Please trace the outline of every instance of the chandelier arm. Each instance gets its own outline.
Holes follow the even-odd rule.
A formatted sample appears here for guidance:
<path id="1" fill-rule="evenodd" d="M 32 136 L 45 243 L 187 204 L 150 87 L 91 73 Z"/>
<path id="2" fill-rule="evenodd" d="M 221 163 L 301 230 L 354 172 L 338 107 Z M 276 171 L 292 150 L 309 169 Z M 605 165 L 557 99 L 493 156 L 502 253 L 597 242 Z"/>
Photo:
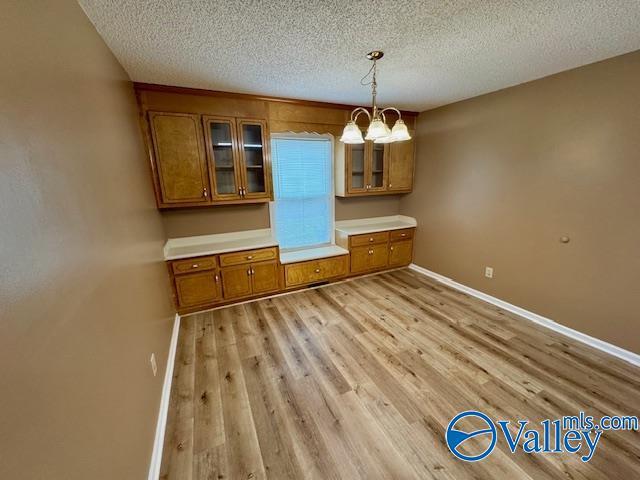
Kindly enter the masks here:
<path id="1" fill-rule="evenodd" d="M 351 113 L 351 121 L 355 122 L 360 114 L 364 112 L 366 114 L 369 119 L 370 122 L 371 120 L 371 115 L 365 108 L 361 107 L 356 107 Z"/>
<path id="2" fill-rule="evenodd" d="M 393 107 L 387 107 L 380 111 L 382 112 L 379 113 L 382 113 L 388 110 L 390 110 L 395 111 L 398 115 L 399 119 L 401 119 L 401 113 L 397 108 Z"/>

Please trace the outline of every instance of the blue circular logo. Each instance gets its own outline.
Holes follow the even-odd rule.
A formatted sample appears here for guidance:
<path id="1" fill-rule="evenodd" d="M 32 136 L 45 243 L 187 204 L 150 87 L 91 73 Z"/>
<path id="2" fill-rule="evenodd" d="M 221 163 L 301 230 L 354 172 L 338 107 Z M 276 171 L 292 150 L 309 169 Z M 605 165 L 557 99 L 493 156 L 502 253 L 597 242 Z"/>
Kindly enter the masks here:
<path id="1" fill-rule="evenodd" d="M 495 447 L 497 440 L 496 428 L 493 422 L 488 416 L 481 412 L 475 411 L 465 411 L 455 416 L 450 422 L 447 427 L 446 434 L 446 441 L 449 449 L 455 456 L 464 461 L 473 462 L 481 460 L 490 454 Z M 477 437 L 483 435 L 491 436 L 491 440 L 488 446 L 480 453 L 473 455 L 468 455 L 461 453 L 458 449 L 464 442 L 471 438 Z M 468 417 L 473 417 L 479 419 L 486 424 L 486 428 L 482 428 L 467 432 L 455 428 L 456 424 L 461 420 Z"/>

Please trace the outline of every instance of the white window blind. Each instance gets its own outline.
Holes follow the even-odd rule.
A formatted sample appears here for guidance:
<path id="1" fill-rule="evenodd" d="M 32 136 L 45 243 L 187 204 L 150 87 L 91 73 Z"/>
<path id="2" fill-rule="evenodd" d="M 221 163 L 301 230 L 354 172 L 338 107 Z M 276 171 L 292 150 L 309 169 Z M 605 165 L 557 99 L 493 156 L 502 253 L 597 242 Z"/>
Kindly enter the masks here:
<path id="1" fill-rule="evenodd" d="M 329 137 L 301 135 L 297 136 L 292 134 L 285 137 L 272 136 L 271 145 L 274 182 L 274 201 L 272 212 L 272 223 L 281 249 L 294 249 L 331 244 L 334 224 L 333 202 L 332 151 L 332 143 Z"/>

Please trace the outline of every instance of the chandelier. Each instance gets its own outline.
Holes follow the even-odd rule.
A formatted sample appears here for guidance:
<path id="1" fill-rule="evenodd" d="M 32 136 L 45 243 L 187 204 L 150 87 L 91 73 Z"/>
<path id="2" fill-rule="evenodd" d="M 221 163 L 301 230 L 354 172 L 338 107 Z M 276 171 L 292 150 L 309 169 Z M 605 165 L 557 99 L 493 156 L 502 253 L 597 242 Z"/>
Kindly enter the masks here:
<path id="1" fill-rule="evenodd" d="M 346 144 L 362 144 L 366 140 L 372 140 L 376 143 L 389 143 L 411 139 L 406 125 L 401 118 L 401 114 L 399 110 L 393 107 L 389 107 L 379 110 L 376 104 L 377 87 L 376 76 L 377 61 L 383 57 L 384 53 L 381 51 L 373 51 L 367 54 L 367 58 L 373 62 L 372 67 L 361 81 L 361 85 L 371 85 L 372 95 L 372 113 L 362 107 L 355 108 L 351 113 L 350 118 L 345 127 L 340 141 Z M 369 118 L 369 125 L 367 129 L 366 135 L 363 139 L 362 132 L 356 123 L 358 116 L 363 113 Z M 395 123 L 392 129 L 387 126 L 385 116 L 386 111 L 393 111 L 397 113 L 398 119 Z M 362 83 L 370 74 L 372 74 L 372 79 L 370 83 Z"/>

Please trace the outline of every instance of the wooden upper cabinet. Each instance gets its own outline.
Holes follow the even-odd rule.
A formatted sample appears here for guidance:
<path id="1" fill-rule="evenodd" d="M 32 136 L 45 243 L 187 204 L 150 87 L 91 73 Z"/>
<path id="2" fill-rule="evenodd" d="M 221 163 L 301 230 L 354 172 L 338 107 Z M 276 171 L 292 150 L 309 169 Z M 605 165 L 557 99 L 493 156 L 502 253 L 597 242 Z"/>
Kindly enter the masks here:
<path id="1" fill-rule="evenodd" d="M 209 166 L 213 201 L 220 200 L 241 200 L 241 180 L 240 165 L 237 150 L 237 139 L 235 119 L 230 117 L 203 116 L 203 123 Z"/>
<path id="2" fill-rule="evenodd" d="M 357 144 L 345 145 L 346 165 L 345 163 L 346 172 L 347 192 L 352 194 L 359 193 L 366 193 L 367 178 L 366 159 L 368 150 L 367 143 L 362 144 Z"/>
<path id="3" fill-rule="evenodd" d="M 208 171 L 205 157 L 202 132 L 199 115 L 158 112 L 149 112 L 149 121 L 153 146 L 155 157 L 157 195 L 159 206 L 171 206 L 189 204 L 193 205 L 209 203 L 209 186 Z"/>
<path id="4" fill-rule="evenodd" d="M 348 196 L 371 195 L 411 192 L 413 184 L 414 147 L 414 140 L 384 144 L 377 144 L 368 140 L 363 144 L 355 144 L 347 145 L 337 142 L 336 149 L 336 177 L 335 188 L 337 196 Z"/>
<path id="5" fill-rule="evenodd" d="M 212 182 L 213 198 L 214 203 L 219 202 L 232 201 L 236 203 L 246 201 L 266 200 L 270 199 L 272 187 L 267 129 L 266 122 L 262 120 L 239 119 L 231 117 L 209 116 L 203 116 L 203 122 Z"/>
<path id="6" fill-rule="evenodd" d="M 368 176 L 368 192 L 382 192 L 386 191 L 388 170 L 388 144 L 382 144 L 370 143 L 370 158 L 368 164 L 369 169 Z"/>
<path id="7" fill-rule="evenodd" d="M 269 198 L 271 194 L 271 174 L 267 128 L 266 122 L 262 120 L 237 119 L 238 139 L 238 149 L 240 157 L 240 167 L 242 178 L 242 198 Z"/>
<path id="8" fill-rule="evenodd" d="M 401 142 L 396 142 L 388 144 L 389 150 L 388 191 L 395 192 L 408 192 L 412 190 L 413 184 L 415 149 L 414 139 Z"/>
<path id="9" fill-rule="evenodd" d="M 272 185 L 268 127 L 266 120 L 194 114 L 148 111 L 148 124 L 142 125 L 152 149 L 152 166 L 158 208 L 206 206 L 229 203 L 247 203 L 268 202 L 272 197 Z"/>

